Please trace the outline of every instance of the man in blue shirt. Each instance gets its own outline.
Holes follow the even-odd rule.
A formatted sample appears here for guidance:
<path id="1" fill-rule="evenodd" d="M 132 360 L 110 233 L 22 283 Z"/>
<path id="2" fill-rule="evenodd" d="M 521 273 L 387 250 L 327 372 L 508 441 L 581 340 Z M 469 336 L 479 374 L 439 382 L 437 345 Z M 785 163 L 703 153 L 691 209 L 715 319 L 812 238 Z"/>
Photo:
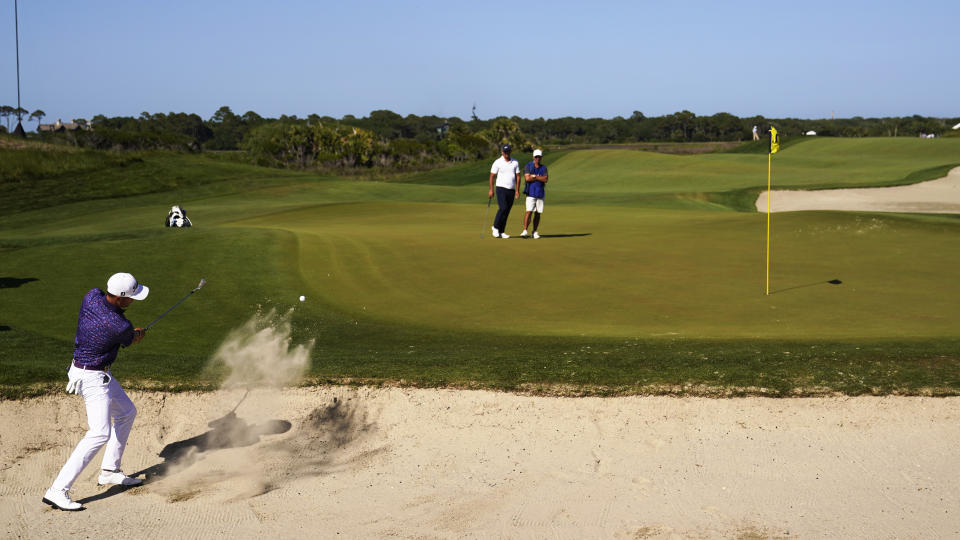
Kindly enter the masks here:
<path id="1" fill-rule="evenodd" d="M 128 486 L 140 484 L 143 480 L 126 476 L 120 469 L 121 458 L 137 412 L 135 406 L 111 374 L 110 367 L 115 360 L 120 347 L 127 347 L 142 340 L 146 330 L 134 327 L 123 313 L 135 300 L 144 300 L 150 291 L 129 273 L 117 273 L 108 280 L 106 290 L 92 289 L 84 297 L 79 314 L 72 365 L 69 369 L 67 391 L 83 395 L 89 428 L 44 496 L 43 502 L 61 510 L 74 511 L 84 508 L 70 498 L 69 491 L 77 478 L 99 450 L 106 444 L 98 485 L 113 484 Z"/>
<path id="2" fill-rule="evenodd" d="M 542 150 L 536 149 L 533 153 L 533 161 L 526 164 L 524 177 L 527 184 L 526 212 L 524 218 L 524 228 L 520 237 L 529 237 L 528 229 L 531 213 L 535 213 L 533 220 L 533 238 L 539 239 L 538 229 L 544 205 L 545 185 L 548 180 L 548 174 L 547 167 L 542 164 Z"/>

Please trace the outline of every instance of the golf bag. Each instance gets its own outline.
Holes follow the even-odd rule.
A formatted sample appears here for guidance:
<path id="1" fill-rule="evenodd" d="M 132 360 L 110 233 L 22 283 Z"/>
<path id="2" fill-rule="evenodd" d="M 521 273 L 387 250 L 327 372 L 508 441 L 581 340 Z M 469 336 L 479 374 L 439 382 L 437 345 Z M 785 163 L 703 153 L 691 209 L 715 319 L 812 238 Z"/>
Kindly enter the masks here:
<path id="1" fill-rule="evenodd" d="M 187 217 L 186 212 L 180 205 L 174 205 L 169 212 L 165 222 L 165 227 L 191 227 L 192 225 L 191 221 Z"/>

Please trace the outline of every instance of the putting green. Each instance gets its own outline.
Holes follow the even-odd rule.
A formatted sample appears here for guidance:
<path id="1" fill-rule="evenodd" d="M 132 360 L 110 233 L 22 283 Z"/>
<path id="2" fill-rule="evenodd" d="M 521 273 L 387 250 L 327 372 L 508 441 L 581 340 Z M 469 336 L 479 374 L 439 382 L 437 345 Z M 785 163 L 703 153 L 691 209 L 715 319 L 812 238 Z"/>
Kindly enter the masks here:
<path id="1" fill-rule="evenodd" d="M 764 216 L 757 214 L 650 211 L 641 213 L 625 208 L 556 205 L 543 215 L 543 239 L 492 239 L 488 227 L 480 223 L 481 205 L 365 203 L 315 206 L 237 222 L 235 226 L 281 229 L 297 233 L 300 272 L 311 297 L 319 297 L 345 311 L 405 324 L 500 333 L 637 337 L 655 336 L 816 338 L 954 336 L 960 305 L 951 301 L 960 290 L 948 269 L 960 265 L 960 252 L 941 248 L 960 232 L 958 220 L 860 214 L 806 213 L 777 216 L 774 235 L 771 296 L 765 296 Z M 513 233 L 519 232 L 520 211 L 511 217 Z"/>

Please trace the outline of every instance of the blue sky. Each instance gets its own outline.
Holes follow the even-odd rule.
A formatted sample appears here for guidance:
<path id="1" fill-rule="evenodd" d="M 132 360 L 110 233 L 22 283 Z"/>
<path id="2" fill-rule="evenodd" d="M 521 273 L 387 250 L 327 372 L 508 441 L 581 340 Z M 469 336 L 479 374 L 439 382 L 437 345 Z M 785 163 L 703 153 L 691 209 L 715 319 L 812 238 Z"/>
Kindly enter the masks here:
<path id="1" fill-rule="evenodd" d="M 372 110 L 387 109 L 403 114 L 469 117 L 474 103 L 481 118 L 515 115 L 530 118 L 629 116 L 635 109 L 653 117 L 686 109 L 703 116 L 725 111 L 740 116 L 818 118 L 922 115 L 960 117 L 960 1 L 818 1 L 786 2 L 688 1 L 578 2 L 332 1 L 104 0 L 19 0 L 22 105 L 29 110 L 44 109 L 47 122 L 97 115 L 136 116 L 143 112 L 189 112 L 208 118 L 223 104 L 240 114 L 251 109 L 264 116 L 294 115 L 365 116 Z M 17 105 L 13 0 L 0 0 L 0 104 Z"/>

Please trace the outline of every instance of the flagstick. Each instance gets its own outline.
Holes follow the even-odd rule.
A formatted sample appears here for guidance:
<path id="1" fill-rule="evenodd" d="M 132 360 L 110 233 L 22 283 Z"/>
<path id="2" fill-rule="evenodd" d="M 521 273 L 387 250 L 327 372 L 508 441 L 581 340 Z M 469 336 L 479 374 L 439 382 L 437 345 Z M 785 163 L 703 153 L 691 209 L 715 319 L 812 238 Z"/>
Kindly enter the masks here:
<path id="1" fill-rule="evenodd" d="M 772 153 L 768 153 L 768 189 L 767 222 L 766 245 L 766 295 L 770 295 L 770 289 L 769 285 L 770 281 L 770 240 L 771 218 L 771 175 Z"/>

